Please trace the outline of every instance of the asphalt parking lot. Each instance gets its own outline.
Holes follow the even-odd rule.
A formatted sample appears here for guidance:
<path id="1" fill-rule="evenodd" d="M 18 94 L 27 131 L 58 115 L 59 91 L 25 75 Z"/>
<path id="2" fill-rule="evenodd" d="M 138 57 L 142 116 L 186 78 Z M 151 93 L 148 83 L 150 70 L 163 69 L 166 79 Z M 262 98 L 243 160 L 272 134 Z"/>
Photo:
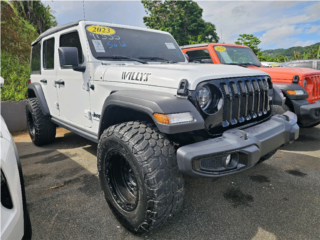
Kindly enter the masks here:
<path id="1" fill-rule="evenodd" d="M 155 232 L 142 236 L 135 236 L 122 227 L 112 214 L 100 190 L 97 174 L 96 159 L 97 145 L 62 128 L 58 128 L 56 140 L 54 144 L 41 147 L 34 146 L 26 132 L 13 135 L 17 146 L 22 164 L 26 187 L 27 200 L 33 228 L 33 239 L 170 239 L 320 239 L 320 124 L 317 128 L 301 129 L 299 140 L 283 147 L 268 161 L 242 173 L 214 179 L 202 179 L 185 177 L 185 184 L 186 194 L 182 212 L 164 226 Z"/>

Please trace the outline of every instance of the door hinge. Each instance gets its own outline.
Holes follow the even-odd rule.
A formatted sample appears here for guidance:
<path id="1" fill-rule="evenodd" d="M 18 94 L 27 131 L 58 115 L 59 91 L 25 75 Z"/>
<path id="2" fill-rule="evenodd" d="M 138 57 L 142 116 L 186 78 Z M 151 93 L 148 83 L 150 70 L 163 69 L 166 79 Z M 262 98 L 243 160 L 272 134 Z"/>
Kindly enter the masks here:
<path id="1" fill-rule="evenodd" d="M 60 103 L 56 102 L 54 103 L 57 109 L 59 110 L 59 104 Z"/>
<path id="2" fill-rule="evenodd" d="M 89 119 L 87 120 L 92 120 L 92 115 L 90 110 L 85 110 L 84 113 L 85 117 Z"/>
<path id="3" fill-rule="evenodd" d="M 83 88 L 85 91 L 89 91 L 89 82 L 87 82 L 83 84 Z"/>

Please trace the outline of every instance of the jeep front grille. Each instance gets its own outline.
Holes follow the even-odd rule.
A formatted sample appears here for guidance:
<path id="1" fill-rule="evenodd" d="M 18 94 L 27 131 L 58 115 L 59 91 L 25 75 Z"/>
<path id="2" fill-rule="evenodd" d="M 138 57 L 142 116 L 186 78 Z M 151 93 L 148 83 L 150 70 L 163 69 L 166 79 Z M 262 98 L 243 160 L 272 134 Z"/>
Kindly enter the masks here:
<path id="1" fill-rule="evenodd" d="M 310 77 L 312 81 L 313 85 L 313 90 L 311 95 L 310 93 L 311 97 L 310 95 L 310 100 L 315 101 L 320 100 L 320 75 L 315 75 Z"/>
<path id="2" fill-rule="evenodd" d="M 268 91 L 271 86 L 271 80 L 264 78 L 254 78 L 250 79 L 239 79 L 231 80 L 227 82 L 222 82 L 219 84 L 221 91 L 223 95 L 224 102 L 223 111 L 223 119 L 222 126 L 227 127 L 231 125 L 235 125 L 239 123 L 243 123 L 250 120 L 267 114 L 270 110 L 269 100 L 269 96 Z"/>

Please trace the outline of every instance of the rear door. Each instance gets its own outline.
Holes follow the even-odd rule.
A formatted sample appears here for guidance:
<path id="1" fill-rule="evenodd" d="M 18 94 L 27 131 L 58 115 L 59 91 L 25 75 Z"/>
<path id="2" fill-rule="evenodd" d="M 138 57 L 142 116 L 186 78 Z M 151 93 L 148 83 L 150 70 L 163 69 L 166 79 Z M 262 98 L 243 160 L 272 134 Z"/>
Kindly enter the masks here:
<path id="1" fill-rule="evenodd" d="M 69 122 L 82 126 L 88 127 L 92 126 L 91 114 L 90 109 L 90 95 L 89 88 L 83 84 L 85 76 L 88 77 L 85 73 L 75 71 L 70 67 L 65 67 L 61 66 L 59 61 L 57 69 L 57 76 L 56 78 L 59 83 L 58 86 L 58 91 L 59 103 L 61 114 Z M 85 46 L 85 43 L 81 43 L 77 29 L 77 27 L 62 31 L 58 36 L 59 40 L 58 46 L 56 49 L 56 55 L 58 52 L 58 47 L 76 47 L 78 50 L 79 61 L 80 65 L 85 65 L 87 64 L 84 58 L 82 46 Z M 85 71 L 88 72 L 88 69 Z"/>
<path id="2" fill-rule="evenodd" d="M 57 67 L 55 63 L 55 49 L 56 41 L 55 37 L 51 36 L 43 39 L 42 43 L 42 47 L 41 56 L 42 54 L 41 74 L 40 83 L 44 92 L 48 107 L 50 111 L 51 116 L 59 116 L 60 114 L 58 97 L 57 90 L 55 82 L 56 78 L 56 73 Z"/>

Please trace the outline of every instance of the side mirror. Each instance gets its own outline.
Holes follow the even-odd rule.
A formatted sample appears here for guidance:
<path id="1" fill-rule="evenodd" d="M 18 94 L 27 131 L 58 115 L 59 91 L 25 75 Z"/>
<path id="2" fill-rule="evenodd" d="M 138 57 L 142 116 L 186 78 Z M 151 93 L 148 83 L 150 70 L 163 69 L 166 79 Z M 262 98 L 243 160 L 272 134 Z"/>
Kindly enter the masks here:
<path id="1" fill-rule="evenodd" d="M 59 47 L 58 51 L 59 55 L 60 63 L 61 66 L 72 66 L 73 70 L 76 71 L 85 72 L 86 67 L 84 66 L 79 66 L 78 49 L 75 47 Z"/>
<path id="2" fill-rule="evenodd" d="M 0 78 L 0 88 L 2 88 L 4 84 L 4 80 L 1 76 Z"/>
<path id="3" fill-rule="evenodd" d="M 189 62 L 189 56 L 185 53 L 184 55 L 188 62 Z"/>

